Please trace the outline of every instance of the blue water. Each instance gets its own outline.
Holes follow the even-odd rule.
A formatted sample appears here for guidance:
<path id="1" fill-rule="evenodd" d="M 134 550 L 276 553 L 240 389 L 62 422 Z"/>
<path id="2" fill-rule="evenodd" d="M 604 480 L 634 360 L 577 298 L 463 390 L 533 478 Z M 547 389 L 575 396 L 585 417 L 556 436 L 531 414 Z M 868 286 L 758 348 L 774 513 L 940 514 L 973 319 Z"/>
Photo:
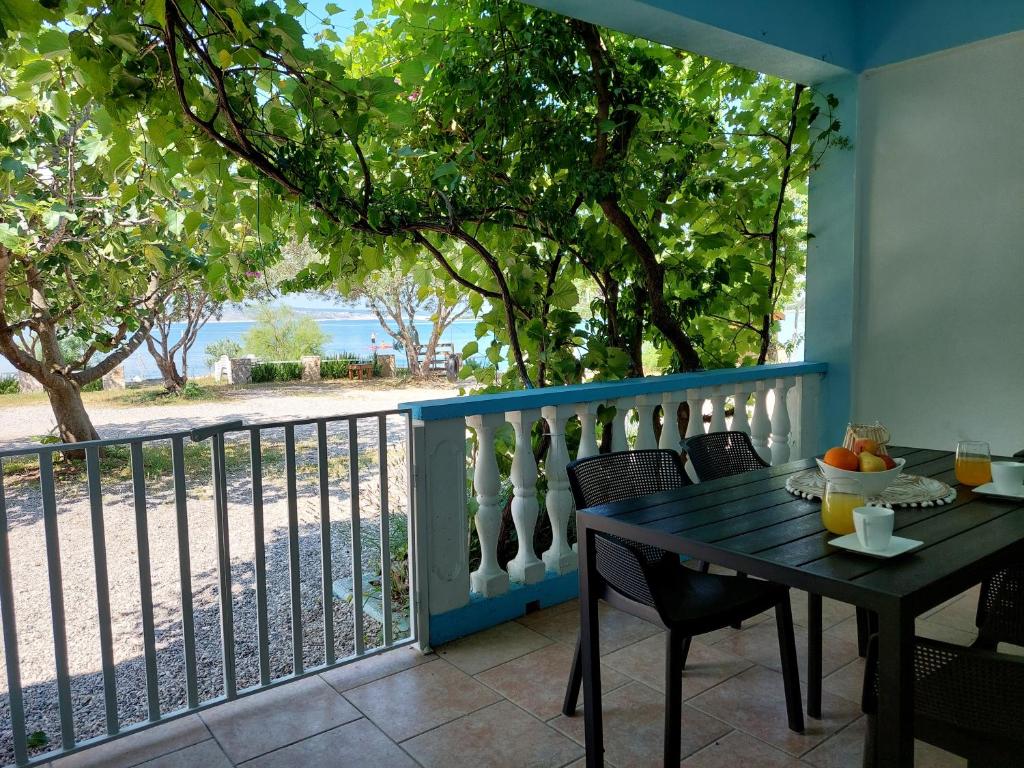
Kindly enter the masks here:
<path id="1" fill-rule="evenodd" d="M 407 360 L 404 352 L 390 348 L 394 341 L 376 320 L 320 320 L 319 324 L 329 338 L 324 350 L 325 356 L 345 352 L 364 357 L 372 355 L 371 336 L 375 334 L 378 351 L 383 354 L 396 354 L 398 367 L 405 367 Z M 222 339 L 232 339 L 244 346 L 244 334 L 255 324 L 250 321 L 233 321 L 229 322 L 210 322 L 200 330 L 195 344 L 189 354 L 189 370 L 194 376 L 208 373 L 204 351 L 207 345 Z M 160 374 L 144 343 L 125 363 L 125 375 L 130 380 L 136 378 L 156 378 Z M 443 335 L 442 341 L 453 344 L 458 353 L 466 343 L 475 339 L 475 319 L 455 321 Z M 432 327 L 430 322 L 417 323 L 423 343 L 429 338 Z M 0 371 L 9 371 L 14 369 L 5 358 L 0 357 Z M 172 338 L 176 339 L 180 329 L 175 325 Z"/>

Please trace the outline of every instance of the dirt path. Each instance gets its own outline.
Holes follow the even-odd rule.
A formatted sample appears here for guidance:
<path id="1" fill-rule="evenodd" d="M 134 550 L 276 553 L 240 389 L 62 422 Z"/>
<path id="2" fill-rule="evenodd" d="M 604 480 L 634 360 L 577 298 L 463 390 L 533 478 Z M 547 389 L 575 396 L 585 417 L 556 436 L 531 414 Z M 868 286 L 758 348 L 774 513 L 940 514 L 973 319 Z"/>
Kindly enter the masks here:
<path id="1" fill-rule="evenodd" d="M 397 387 L 385 382 L 346 382 L 332 381 L 315 384 L 292 384 L 258 385 L 242 388 L 225 388 L 218 393 L 218 399 L 192 401 L 176 399 L 168 404 L 126 405 L 110 401 L 107 392 L 104 400 L 87 401 L 86 406 L 100 435 L 105 438 L 124 437 L 173 431 L 238 419 L 250 422 L 298 419 L 395 408 L 401 402 L 456 396 L 458 389 L 446 383 L 426 384 Z M 16 397 L 6 397 L 0 404 L 0 449 L 19 447 L 36 442 L 35 437 L 52 432 L 55 423 L 48 402 L 37 397 L 21 401 Z"/>

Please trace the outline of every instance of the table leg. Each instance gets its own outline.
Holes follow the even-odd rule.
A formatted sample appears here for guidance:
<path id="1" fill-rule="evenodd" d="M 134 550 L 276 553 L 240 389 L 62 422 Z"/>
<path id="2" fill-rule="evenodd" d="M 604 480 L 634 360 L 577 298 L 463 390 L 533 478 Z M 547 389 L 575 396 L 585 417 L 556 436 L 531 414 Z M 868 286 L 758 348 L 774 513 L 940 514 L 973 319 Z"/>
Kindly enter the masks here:
<path id="1" fill-rule="evenodd" d="M 602 724 L 597 600 L 592 582 L 596 576 L 594 565 L 594 532 L 586 527 L 582 521 L 578 521 L 579 540 L 582 547 L 579 568 L 580 636 L 583 673 L 583 687 L 586 763 L 587 768 L 603 768 L 603 728 Z"/>
<path id="2" fill-rule="evenodd" d="M 913 700 L 914 617 L 902 606 L 896 606 L 878 614 L 879 628 L 879 652 L 878 665 L 879 683 L 877 765 L 895 768 L 912 768 L 914 763 Z"/>
<path id="3" fill-rule="evenodd" d="M 822 680 L 822 645 L 823 641 L 822 596 L 808 592 L 808 616 L 807 631 L 808 635 L 807 684 L 807 715 L 813 718 L 820 719 L 821 715 Z"/>

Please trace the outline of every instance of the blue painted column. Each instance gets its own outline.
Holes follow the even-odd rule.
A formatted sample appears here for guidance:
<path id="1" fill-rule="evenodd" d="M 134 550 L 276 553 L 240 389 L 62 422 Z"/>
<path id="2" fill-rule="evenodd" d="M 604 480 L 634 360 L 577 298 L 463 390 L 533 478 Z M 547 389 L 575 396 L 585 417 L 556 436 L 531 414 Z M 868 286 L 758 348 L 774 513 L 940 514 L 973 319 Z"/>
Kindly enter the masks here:
<path id="1" fill-rule="evenodd" d="M 830 149 L 810 178 L 808 198 L 809 231 L 813 236 L 808 245 L 806 276 L 806 328 L 805 359 L 828 363 L 829 375 L 822 381 L 819 447 L 840 444 L 850 417 L 853 368 L 857 340 L 855 324 L 858 298 L 858 252 L 859 207 L 857 178 L 858 76 L 852 74 L 817 84 L 814 89 L 822 105 L 821 121 L 828 119 L 825 96 L 831 93 L 840 101 L 835 116 L 841 121 L 841 133 L 852 142 L 849 149 Z"/>

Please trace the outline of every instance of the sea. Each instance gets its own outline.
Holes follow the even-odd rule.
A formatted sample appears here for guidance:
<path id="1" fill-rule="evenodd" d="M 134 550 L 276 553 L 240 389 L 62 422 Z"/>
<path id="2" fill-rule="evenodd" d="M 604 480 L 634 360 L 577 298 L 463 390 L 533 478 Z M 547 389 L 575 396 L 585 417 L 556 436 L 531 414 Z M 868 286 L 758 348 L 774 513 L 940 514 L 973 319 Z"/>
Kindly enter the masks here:
<path id="1" fill-rule="evenodd" d="M 324 356 L 350 352 L 360 357 L 370 357 L 375 349 L 381 354 L 395 354 L 398 367 L 406 367 L 407 359 L 404 351 L 394 349 L 394 341 L 376 319 L 325 319 L 317 321 L 328 338 L 323 351 Z M 199 332 L 189 355 L 189 370 L 192 375 L 204 375 L 209 373 L 204 352 L 206 346 L 223 339 L 231 339 L 243 345 L 245 333 L 256 324 L 252 321 L 209 321 Z M 125 375 L 128 380 L 159 378 L 159 371 L 145 343 L 125 361 Z M 465 344 L 476 339 L 476 321 L 472 319 L 455 321 L 446 331 L 440 341 L 453 344 L 456 352 L 460 352 Z M 428 339 L 433 325 L 428 321 L 416 324 L 423 342 Z M 5 358 L 0 357 L 0 373 L 15 370 Z M 172 327 L 172 339 L 178 339 L 181 330 L 180 323 Z M 481 348 L 487 342 L 481 341 Z"/>

